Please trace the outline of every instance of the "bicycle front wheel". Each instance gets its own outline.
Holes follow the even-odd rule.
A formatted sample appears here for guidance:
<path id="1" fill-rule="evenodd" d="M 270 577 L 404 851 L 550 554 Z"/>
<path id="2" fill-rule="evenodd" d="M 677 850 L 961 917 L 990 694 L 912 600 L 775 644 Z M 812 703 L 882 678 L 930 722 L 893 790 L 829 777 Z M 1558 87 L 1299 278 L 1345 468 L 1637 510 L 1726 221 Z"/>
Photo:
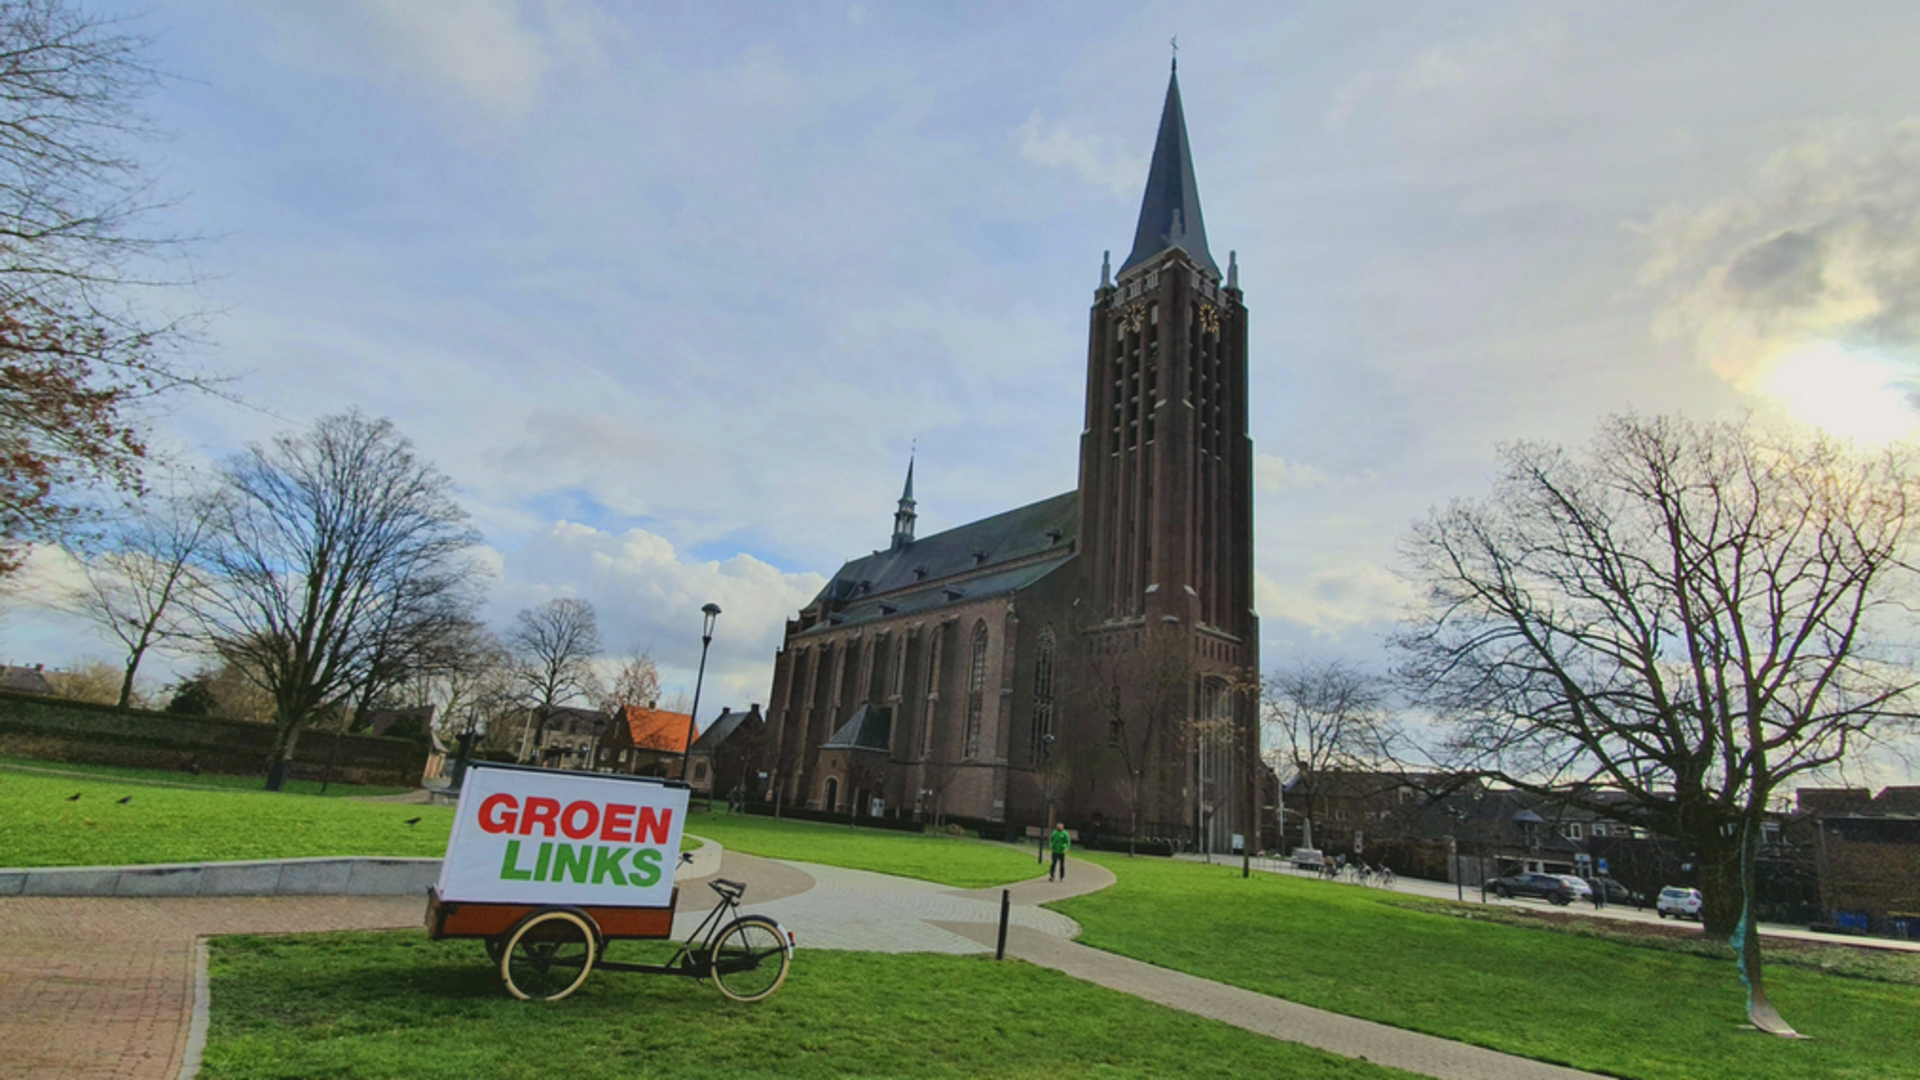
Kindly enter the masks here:
<path id="1" fill-rule="evenodd" d="M 500 962 L 501 975 L 509 993 L 522 1000 L 560 1000 L 575 991 L 586 979 L 598 954 L 596 929 L 582 914 L 562 909 L 549 909 L 527 916 L 507 937 Z"/>
<path id="2" fill-rule="evenodd" d="M 716 940 L 710 956 L 710 975 L 715 986 L 724 996 L 735 1001 L 750 1002 L 761 1000 L 772 994 L 783 982 L 790 964 L 789 947 L 784 933 L 775 921 L 764 916 L 743 916 L 726 926 Z"/>

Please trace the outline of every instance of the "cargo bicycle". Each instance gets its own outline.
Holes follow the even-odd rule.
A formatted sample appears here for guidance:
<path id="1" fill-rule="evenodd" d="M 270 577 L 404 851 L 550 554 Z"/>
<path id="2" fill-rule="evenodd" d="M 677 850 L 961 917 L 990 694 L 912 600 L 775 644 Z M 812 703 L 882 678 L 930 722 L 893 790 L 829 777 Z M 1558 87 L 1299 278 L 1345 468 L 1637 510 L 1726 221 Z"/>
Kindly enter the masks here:
<path id="1" fill-rule="evenodd" d="M 774 918 L 738 912 L 746 884 L 726 879 L 711 880 L 718 902 L 663 964 L 607 960 L 607 943 L 616 940 L 670 940 L 679 893 L 670 866 L 692 860 L 687 854 L 662 867 L 665 852 L 677 852 L 687 799 L 687 786 L 673 781 L 490 765 L 468 771 L 440 883 L 430 889 L 426 922 L 430 939 L 480 938 L 508 993 L 522 1000 L 560 1001 L 578 989 L 594 969 L 707 979 L 724 997 L 741 1002 L 762 1001 L 781 986 L 790 968 L 795 939 Z M 537 858 L 520 844 L 537 845 Z"/>

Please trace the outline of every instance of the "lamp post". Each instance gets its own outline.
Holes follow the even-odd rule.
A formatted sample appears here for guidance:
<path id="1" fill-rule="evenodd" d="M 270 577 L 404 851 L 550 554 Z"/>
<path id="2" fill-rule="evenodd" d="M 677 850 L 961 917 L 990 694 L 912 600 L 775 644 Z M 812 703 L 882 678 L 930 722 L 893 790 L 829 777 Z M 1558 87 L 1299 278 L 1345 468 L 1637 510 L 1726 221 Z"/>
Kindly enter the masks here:
<path id="1" fill-rule="evenodd" d="M 695 737 L 698 708 L 704 676 L 704 668 L 717 617 L 722 611 L 717 604 L 709 602 L 701 609 L 703 614 L 702 651 L 696 678 L 696 688 L 689 720 L 689 733 L 683 752 L 682 781 L 690 783 L 690 751 Z"/>

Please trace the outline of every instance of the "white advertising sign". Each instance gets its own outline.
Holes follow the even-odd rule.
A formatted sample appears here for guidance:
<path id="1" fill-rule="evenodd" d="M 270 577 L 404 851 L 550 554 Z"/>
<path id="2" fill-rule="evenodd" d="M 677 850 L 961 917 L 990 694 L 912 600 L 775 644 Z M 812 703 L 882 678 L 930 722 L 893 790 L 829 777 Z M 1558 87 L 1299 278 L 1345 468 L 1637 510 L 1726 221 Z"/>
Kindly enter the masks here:
<path id="1" fill-rule="evenodd" d="M 458 901 L 666 907 L 670 902 L 689 795 L 687 788 L 623 778 L 477 766 L 466 772 L 439 884 L 442 899 Z"/>

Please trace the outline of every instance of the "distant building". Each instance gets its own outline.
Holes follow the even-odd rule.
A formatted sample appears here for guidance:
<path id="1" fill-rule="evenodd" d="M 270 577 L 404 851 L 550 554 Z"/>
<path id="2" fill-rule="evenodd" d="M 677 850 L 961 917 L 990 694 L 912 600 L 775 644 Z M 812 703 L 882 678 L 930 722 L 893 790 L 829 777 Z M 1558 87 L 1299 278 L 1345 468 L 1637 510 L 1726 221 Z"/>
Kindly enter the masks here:
<path id="1" fill-rule="evenodd" d="M 521 713 L 517 726 L 521 733 L 518 758 L 519 762 L 559 769 L 589 769 L 595 766 L 596 749 L 606 735 L 610 720 L 606 713 L 591 709 L 557 706 L 528 709 Z"/>
<path id="2" fill-rule="evenodd" d="M 1177 79 L 1168 87 L 1131 251 L 1116 274 L 1104 263 L 1090 314 L 1077 488 L 928 537 L 918 537 L 911 463 L 887 548 L 846 563 L 788 625 L 776 662 L 768 712 L 775 788 L 784 802 L 839 813 L 959 817 L 981 825 L 1038 826 L 1050 807 L 1073 827 L 1123 835 L 1137 814 L 1142 835 L 1228 851 L 1233 835 L 1248 833 L 1257 760 L 1256 701 L 1245 690 L 1258 663 L 1258 621 L 1253 609 L 1252 444 L 1247 433 L 1247 311 L 1231 257 L 1224 272 L 1209 252 Z M 1149 653 L 1160 674 L 1115 680 L 1098 669 L 1145 668 Z M 1116 687 L 1118 716 L 1096 703 L 1099 694 Z"/>
<path id="3" fill-rule="evenodd" d="M 606 727 L 594 753 L 592 767 L 598 771 L 679 778 L 684 770 L 690 738 L 695 732 L 692 715 L 653 708 L 629 705 L 622 708 Z"/>
<path id="4" fill-rule="evenodd" d="M 1867 801 L 1854 797 L 1860 789 L 1848 789 L 1848 799 L 1817 796 L 1811 802 L 1815 824 L 1820 904 L 1834 922 L 1855 929 L 1920 936 L 1920 787 L 1891 786 Z M 1801 789 L 1800 805 L 1808 807 L 1807 789 Z"/>
<path id="5" fill-rule="evenodd" d="M 37 664 L 30 667 L 7 665 L 0 665 L 0 690 L 48 696 L 53 696 L 54 690 L 46 676 L 44 665 Z"/>
<path id="6" fill-rule="evenodd" d="M 692 771 L 690 784 L 694 793 L 708 797 L 730 796 L 738 787 L 745 798 L 758 799 L 765 794 L 768 753 L 765 722 L 759 703 L 754 703 L 747 712 L 736 712 L 726 707 L 695 741 L 689 755 Z"/>

